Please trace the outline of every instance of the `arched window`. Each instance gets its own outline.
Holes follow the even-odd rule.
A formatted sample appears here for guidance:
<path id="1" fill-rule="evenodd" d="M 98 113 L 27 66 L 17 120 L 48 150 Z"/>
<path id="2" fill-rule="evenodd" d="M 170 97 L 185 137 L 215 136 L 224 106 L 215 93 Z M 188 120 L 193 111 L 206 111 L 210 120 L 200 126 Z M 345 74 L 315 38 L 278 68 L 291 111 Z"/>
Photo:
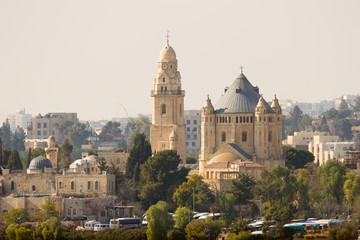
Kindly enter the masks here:
<path id="1" fill-rule="evenodd" d="M 15 186 L 14 181 L 11 181 L 11 190 L 14 190 Z"/>
<path id="2" fill-rule="evenodd" d="M 245 142 L 247 141 L 247 134 L 248 133 L 244 132 L 242 134 L 242 141 Z"/>
<path id="3" fill-rule="evenodd" d="M 163 82 L 165 82 L 165 76 L 163 79 Z"/>
<path id="4" fill-rule="evenodd" d="M 165 93 L 167 91 L 167 87 L 165 87 Z"/>
<path id="5" fill-rule="evenodd" d="M 88 181 L 88 190 L 91 190 L 91 181 Z"/>
<path id="6" fill-rule="evenodd" d="M 163 87 L 161 87 L 161 92 L 163 92 Z"/>
<path id="7" fill-rule="evenodd" d="M 62 182 L 59 182 L 59 189 L 63 188 L 62 187 Z"/>
<path id="8" fill-rule="evenodd" d="M 75 190 L 75 185 L 74 181 L 71 181 L 71 190 Z"/>
<path id="9" fill-rule="evenodd" d="M 161 112 L 162 114 L 166 114 L 166 105 L 164 104 L 162 104 L 161 110 L 162 108 Z"/>
<path id="10" fill-rule="evenodd" d="M 99 189 L 99 185 L 98 181 L 95 181 L 95 190 L 98 190 Z"/>
<path id="11" fill-rule="evenodd" d="M 222 142 L 225 142 L 226 140 L 226 133 L 224 131 L 222 134 Z"/>

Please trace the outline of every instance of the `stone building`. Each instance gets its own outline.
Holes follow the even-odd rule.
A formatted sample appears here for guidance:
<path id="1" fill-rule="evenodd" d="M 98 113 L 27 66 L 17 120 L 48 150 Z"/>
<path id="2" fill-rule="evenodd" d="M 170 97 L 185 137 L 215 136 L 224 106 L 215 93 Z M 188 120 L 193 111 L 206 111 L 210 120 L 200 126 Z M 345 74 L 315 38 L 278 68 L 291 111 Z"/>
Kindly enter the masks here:
<path id="1" fill-rule="evenodd" d="M 183 163 L 185 163 L 186 155 L 185 142 L 186 144 L 185 135 L 184 108 L 184 101 L 185 91 L 181 89 L 181 76 L 178 70 L 178 65 L 176 55 L 174 49 L 169 45 L 169 41 L 167 40 L 166 46 L 161 50 L 158 65 L 158 69 L 155 78 L 154 90 L 151 91 L 152 103 L 152 124 L 150 128 L 150 141 L 153 152 L 165 150 L 167 149 L 176 150 Z"/>
<path id="2" fill-rule="evenodd" d="M 77 113 L 49 113 L 44 116 L 39 115 L 31 120 L 31 127 L 27 131 L 26 141 L 34 142 L 34 139 L 47 139 L 51 136 L 53 136 L 57 139 L 57 143 L 61 144 L 64 140 L 64 136 L 57 127 L 57 125 L 62 123 L 66 121 L 77 122 L 79 121 L 77 117 Z"/>
<path id="3" fill-rule="evenodd" d="M 281 109 L 276 96 L 273 100 L 271 106 L 264 100 L 263 96 L 259 94 L 259 88 L 252 86 L 243 73 L 240 74 L 229 88 L 226 88 L 224 93 L 214 107 L 208 95 L 202 110 L 201 127 L 201 152 L 199 158 L 199 174 L 203 176 L 205 181 L 213 183 L 221 191 L 220 181 L 235 178 L 239 175 L 239 170 L 233 171 L 241 167 L 241 171 L 251 174 L 256 180 L 260 177 L 259 173 L 263 170 L 269 170 L 277 165 L 284 166 L 285 161 L 282 157 L 282 118 Z"/>

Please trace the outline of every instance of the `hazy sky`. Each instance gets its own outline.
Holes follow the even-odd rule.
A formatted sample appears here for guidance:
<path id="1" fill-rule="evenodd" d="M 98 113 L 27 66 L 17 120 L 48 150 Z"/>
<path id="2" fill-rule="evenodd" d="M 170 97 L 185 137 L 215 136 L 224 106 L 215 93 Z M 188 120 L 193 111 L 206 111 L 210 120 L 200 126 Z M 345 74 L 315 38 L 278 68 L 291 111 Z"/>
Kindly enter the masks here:
<path id="1" fill-rule="evenodd" d="M 77 112 L 80 120 L 95 120 L 126 116 L 123 106 L 127 109 L 129 116 L 152 113 L 150 92 L 153 88 L 159 54 L 166 42 L 166 30 L 170 30 L 170 44 L 176 51 L 185 97 L 185 109 L 200 109 L 208 93 L 215 104 L 223 92 L 224 86 L 230 86 L 240 72 L 240 66 L 245 66 L 244 73 L 253 85 L 258 85 L 266 100 L 271 101 L 275 93 L 281 100 L 290 99 L 302 102 L 317 102 L 325 99 L 329 100 L 345 94 L 358 94 L 360 90 L 360 1 L 304 0 L 263 1 L 251 0 L 218 1 L 202 0 L 157 1 L 83 0 L 0 0 L 0 121 L 17 109 L 26 108 L 27 112 L 34 114 L 52 112 Z"/>

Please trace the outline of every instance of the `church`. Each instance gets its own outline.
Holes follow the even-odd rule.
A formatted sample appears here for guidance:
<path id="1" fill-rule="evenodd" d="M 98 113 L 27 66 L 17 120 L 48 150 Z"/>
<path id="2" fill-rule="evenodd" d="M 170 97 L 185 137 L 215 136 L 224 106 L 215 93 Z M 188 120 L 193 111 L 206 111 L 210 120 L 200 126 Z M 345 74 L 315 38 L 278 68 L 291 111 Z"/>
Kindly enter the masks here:
<path id="1" fill-rule="evenodd" d="M 269 105 L 260 93 L 258 87 L 252 85 L 242 71 L 230 87 L 226 87 L 223 94 L 214 106 L 208 96 L 202 109 L 201 124 L 201 147 L 198 171 L 191 171 L 200 175 L 216 190 L 225 189 L 231 179 L 237 178 L 242 173 L 247 173 L 259 180 L 262 171 L 269 170 L 277 165 L 284 166 L 285 162 L 282 156 L 282 112 L 276 95 Z M 155 80 L 154 89 L 151 93 L 152 101 L 152 123 L 150 133 L 150 141 L 153 152 L 169 149 L 176 150 L 184 163 L 185 159 L 185 130 L 186 126 L 184 120 L 184 92 L 181 88 L 181 77 L 179 71 L 175 52 L 167 40 L 166 46 L 161 50 Z"/>

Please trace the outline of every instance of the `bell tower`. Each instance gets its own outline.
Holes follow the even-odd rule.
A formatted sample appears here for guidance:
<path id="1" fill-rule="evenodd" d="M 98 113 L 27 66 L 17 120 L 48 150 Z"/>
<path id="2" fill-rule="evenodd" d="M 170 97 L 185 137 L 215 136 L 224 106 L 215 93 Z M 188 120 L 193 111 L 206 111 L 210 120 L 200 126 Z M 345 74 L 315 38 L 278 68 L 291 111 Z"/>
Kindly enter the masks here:
<path id="1" fill-rule="evenodd" d="M 152 124 L 150 130 L 150 141 L 153 153 L 154 152 L 170 149 L 176 150 L 182 161 L 180 162 L 185 163 L 186 157 L 186 152 L 185 145 L 186 141 L 185 136 L 184 101 L 185 91 L 181 89 L 181 76 L 178 70 L 178 65 L 176 55 L 174 49 L 169 44 L 168 34 L 167 37 L 167 42 L 165 47 L 161 50 L 158 64 L 158 68 L 155 77 L 154 89 L 151 93 L 152 101 Z"/>

